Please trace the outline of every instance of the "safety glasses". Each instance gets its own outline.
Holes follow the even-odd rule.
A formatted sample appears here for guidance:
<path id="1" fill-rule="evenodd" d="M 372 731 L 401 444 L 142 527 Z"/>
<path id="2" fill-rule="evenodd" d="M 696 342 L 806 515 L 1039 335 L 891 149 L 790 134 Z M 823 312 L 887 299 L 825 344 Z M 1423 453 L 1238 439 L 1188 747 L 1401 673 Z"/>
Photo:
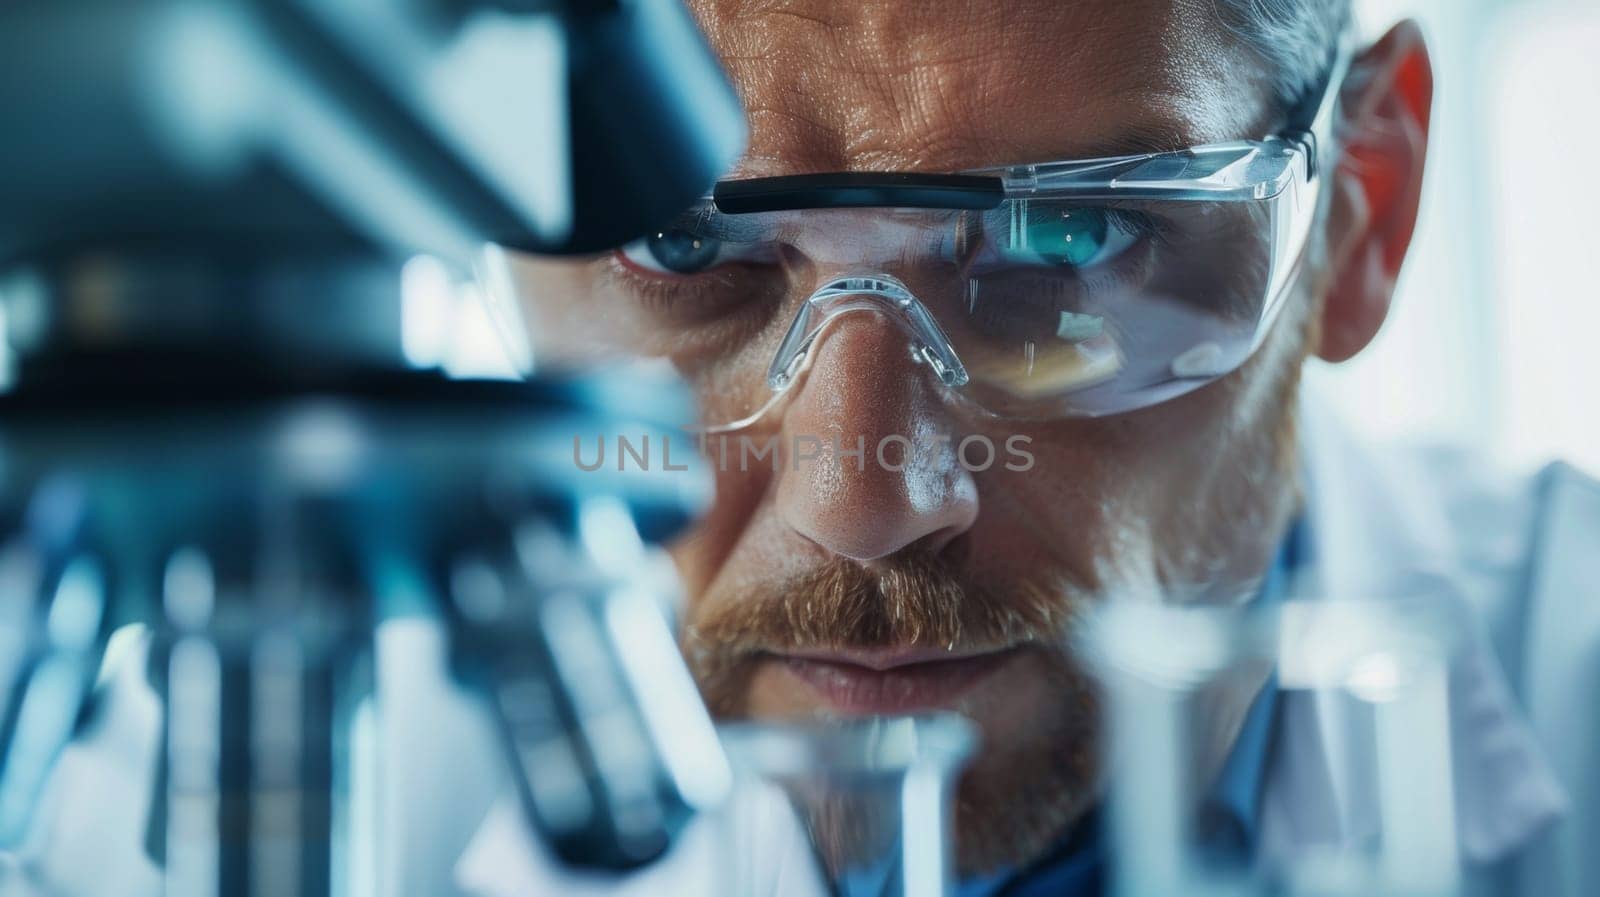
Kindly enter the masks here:
<path id="1" fill-rule="evenodd" d="M 725 181 L 669 227 L 596 263 L 536 262 L 521 270 L 515 283 L 541 358 L 667 357 L 698 391 L 706 431 L 727 431 L 753 425 L 801 387 L 812 365 L 848 327 L 874 327 L 894 337 L 840 342 L 841 351 L 908 352 L 957 399 L 990 415 L 1027 419 L 1109 415 L 1144 408 L 1189 392 L 1239 368 L 1263 341 L 1282 305 L 1308 242 L 1331 146 L 1336 101 L 1349 58 L 1347 42 L 1334 56 L 1321 90 L 1291 116 L 1291 127 L 1269 137 L 1153 154 L 997 168 L 951 175 L 859 172 Z"/>

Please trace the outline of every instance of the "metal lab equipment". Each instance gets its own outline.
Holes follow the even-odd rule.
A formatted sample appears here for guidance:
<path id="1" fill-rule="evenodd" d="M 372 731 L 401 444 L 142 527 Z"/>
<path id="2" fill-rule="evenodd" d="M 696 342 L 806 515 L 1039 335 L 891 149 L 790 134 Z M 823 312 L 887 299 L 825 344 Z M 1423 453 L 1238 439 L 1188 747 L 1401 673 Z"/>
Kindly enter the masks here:
<path id="1" fill-rule="evenodd" d="M 622 4 L 283 0 L 23 1 L 0 7 L 0 116 L 8 125 L 0 176 L 0 768 L 0 850 L 26 842 L 58 757 L 98 716 L 96 681 L 109 635 L 137 624 L 151 634 L 148 678 L 165 707 L 147 842 L 170 894 L 307 895 L 355 892 L 372 883 L 370 845 L 356 843 L 361 749 L 351 727 L 373 690 L 372 633 L 385 622 L 415 614 L 446 621 L 456 677 L 488 709 L 529 822 L 567 861 L 609 867 L 647 863 L 715 792 L 715 777 L 696 779 L 711 730 L 685 678 L 641 677 L 631 646 L 671 644 L 648 577 L 584 524 L 603 508 L 611 536 L 646 553 L 695 513 L 704 485 L 692 476 L 569 476 L 572 433 L 677 423 L 686 406 L 669 387 L 590 379 L 464 382 L 408 354 L 402 262 L 423 251 L 463 280 L 484 241 L 544 251 L 590 250 L 644 233 L 703 189 L 737 154 L 743 133 L 738 106 L 680 4 L 666 0 Z M 515 543 L 531 527 L 607 574 L 556 589 Z M 559 784 L 582 801 L 549 802 L 545 757 L 565 751 L 571 762 Z M 460 571 L 487 563 L 501 595 L 493 607 Z M 532 363 L 510 341 L 508 366 L 526 375 Z M 576 660 L 553 648 L 583 639 L 593 651 Z M 678 710 L 678 727 L 660 726 L 656 706 Z M 591 202 L 619 191 L 628 203 Z"/>

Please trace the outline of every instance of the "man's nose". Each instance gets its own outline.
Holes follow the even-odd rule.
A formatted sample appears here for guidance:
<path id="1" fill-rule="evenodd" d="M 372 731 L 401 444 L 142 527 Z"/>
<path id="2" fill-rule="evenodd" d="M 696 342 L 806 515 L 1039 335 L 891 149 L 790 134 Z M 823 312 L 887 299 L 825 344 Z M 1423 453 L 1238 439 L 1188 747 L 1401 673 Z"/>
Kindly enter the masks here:
<path id="1" fill-rule="evenodd" d="M 810 370 L 783 416 L 784 442 L 798 458 L 785 466 L 778 485 L 777 503 L 784 520 L 797 532 L 834 554 L 860 561 L 883 558 L 913 546 L 935 553 L 973 525 L 979 509 L 976 482 L 958 458 L 959 440 L 931 372 L 912 359 L 906 332 L 882 312 L 854 311 L 835 320 L 814 344 Z"/>

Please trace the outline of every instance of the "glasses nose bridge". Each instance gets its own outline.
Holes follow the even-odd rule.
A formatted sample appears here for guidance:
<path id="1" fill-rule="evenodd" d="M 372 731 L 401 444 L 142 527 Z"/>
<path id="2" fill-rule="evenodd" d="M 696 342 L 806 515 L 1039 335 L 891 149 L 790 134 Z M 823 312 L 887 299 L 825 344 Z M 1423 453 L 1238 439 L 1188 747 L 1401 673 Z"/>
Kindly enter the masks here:
<path id="1" fill-rule="evenodd" d="M 776 393 L 781 393 L 793 386 L 808 365 L 819 336 L 846 317 L 862 312 L 873 312 L 892 322 L 908 337 L 912 358 L 927 365 L 946 387 L 957 388 L 966 385 L 969 378 L 948 337 L 933 315 L 902 281 L 888 274 L 875 271 L 834 276 L 827 280 L 802 303 L 768 370 L 766 383 Z"/>

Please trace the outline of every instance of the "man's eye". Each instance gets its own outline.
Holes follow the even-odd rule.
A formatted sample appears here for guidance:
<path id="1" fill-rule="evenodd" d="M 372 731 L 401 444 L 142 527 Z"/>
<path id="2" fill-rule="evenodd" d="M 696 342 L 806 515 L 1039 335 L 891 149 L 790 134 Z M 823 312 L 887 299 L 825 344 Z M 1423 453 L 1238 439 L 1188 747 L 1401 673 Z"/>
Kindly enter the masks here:
<path id="1" fill-rule="evenodd" d="M 1008 237 L 997 247 L 1002 258 L 1014 264 L 1044 265 L 1077 269 L 1088 268 L 1110 261 L 1136 242 L 1140 235 L 1106 210 L 1091 208 L 1034 208 L 1017 210 L 1012 216 L 1007 229 Z"/>
<path id="2" fill-rule="evenodd" d="M 688 275 L 702 272 L 714 266 L 719 260 L 722 248 L 722 241 L 681 230 L 667 230 L 630 243 L 621 250 L 625 259 L 636 266 L 655 273 Z"/>

